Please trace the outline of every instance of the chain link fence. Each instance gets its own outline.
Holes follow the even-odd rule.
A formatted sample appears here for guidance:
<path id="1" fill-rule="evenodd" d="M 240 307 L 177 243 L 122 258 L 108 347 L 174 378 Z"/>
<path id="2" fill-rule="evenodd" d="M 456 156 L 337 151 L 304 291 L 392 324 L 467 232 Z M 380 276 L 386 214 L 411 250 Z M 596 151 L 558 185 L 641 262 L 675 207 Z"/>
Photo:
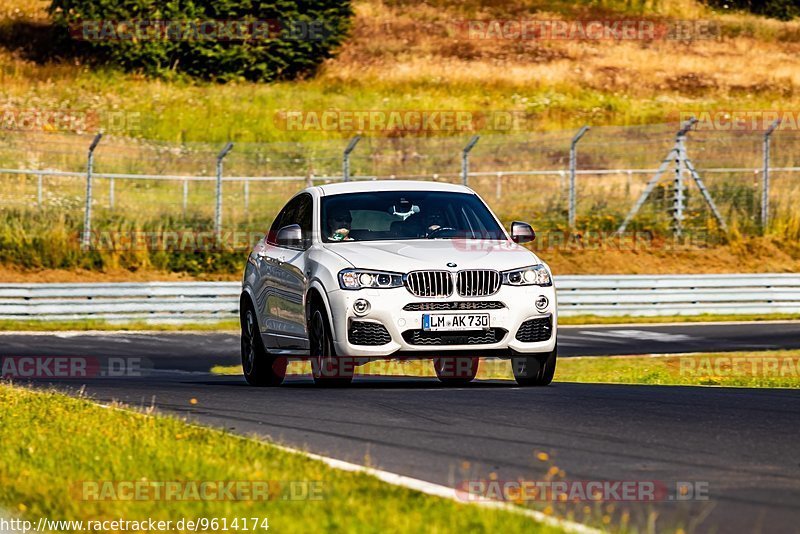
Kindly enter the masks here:
<path id="1" fill-rule="evenodd" d="M 104 136 L 94 154 L 92 198 L 92 228 L 214 228 L 217 202 L 217 159 L 224 144 L 178 144 Z M 482 136 L 469 155 L 469 185 L 485 197 L 503 220 L 528 220 L 544 231 L 569 228 L 570 147 L 577 130 L 535 133 L 523 132 Z M 679 124 L 662 124 L 649 126 L 592 128 L 575 145 L 575 230 L 615 231 L 673 146 Z M 7 221 L 16 220 L 24 228 L 27 216 L 66 225 L 80 225 L 86 211 L 87 151 L 94 137 L 89 135 L 0 131 L 0 207 Z M 221 219 L 223 228 L 264 230 L 289 196 L 306 185 L 342 180 L 345 139 L 302 143 L 236 144 L 221 162 Z M 685 150 L 731 229 L 746 234 L 761 233 L 764 156 L 764 132 L 698 131 L 688 132 Z M 359 141 L 349 158 L 351 179 L 394 178 L 461 182 L 462 151 L 470 137 L 366 137 Z M 796 205 L 800 198 L 799 166 L 800 136 L 796 131 L 779 129 L 770 138 L 769 232 L 800 232 Z M 629 228 L 669 233 L 674 193 L 672 175 L 666 172 Z M 685 228 L 705 231 L 714 227 L 712 216 L 696 188 L 688 186 L 685 192 Z"/>

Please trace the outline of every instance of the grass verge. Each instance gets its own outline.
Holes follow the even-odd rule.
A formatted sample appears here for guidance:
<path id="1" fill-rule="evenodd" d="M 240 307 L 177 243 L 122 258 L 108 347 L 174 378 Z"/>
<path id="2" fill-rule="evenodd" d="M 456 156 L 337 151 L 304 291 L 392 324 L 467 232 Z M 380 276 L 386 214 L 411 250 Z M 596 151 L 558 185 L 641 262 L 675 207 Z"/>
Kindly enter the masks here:
<path id="1" fill-rule="evenodd" d="M 18 321 L 14 320 L 0 320 L 0 331 L 23 331 L 40 332 L 63 331 L 91 331 L 95 330 L 110 331 L 217 331 L 239 330 L 239 324 L 238 319 L 198 323 L 161 323 L 141 321 L 133 321 L 123 322 L 96 320 L 53 321 L 31 320 Z"/>
<path id="2" fill-rule="evenodd" d="M 758 315 L 746 314 L 706 314 L 686 316 L 611 316 L 613 317 L 591 315 L 564 317 L 560 316 L 557 323 L 562 326 L 569 325 L 597 325 L 620 324 L 638 324 L 689 323 L 714 322 L 749 322 L 782 321 L 800 320 L 800 314 L 783 314 Z"/>
<path id="3" fill-rule="evenodd" d="M 574 127 L 584 124 L 660 122 L 671 113 L 695 108 L 727 110 L 796 109 L 798 22 L 783 23 L 743 14 L 716 14 L 697 1 L 650 2 L 612 1 L 492 3 L 440 1 L 424 4 L 401 1 L 360 0 L 353 3 L 356 13 L 352 35 L 335 57 L 324 64 L 316 78 L 269 84 L 238 82 L 223 86 L 178 80 L 171 82 L 122 73 L 112 68 L 89 69 L 73 58 L 56 61 L 65 51 L 53 50 L 48 34 L 47 0 L 0 0 L 0 63 L 2 67 L 3 99 L 19 109 L 41 108 L 106 111 L 137 110 L 142 118 L 117 126 L 121 133 L 168 140 L 261 141 L 349 136 L 349 131 L 291 131 L 276 118 L 276 112 L 288 109 L 324 110 L 331 109 L 520 109 L 532 117 L 536 129 Z M 604 20 L 635 17 L 714 21 L 723 37 L 716 39 L 620 40 L 536 39 L 532 40 L 477 38 L 454 31 L 454 22 L 468 20 L 519 20 L 520 12 L 539 19 Z"/>
<path id="4" fill-rule="evenodd" d="M 781 350 L 777 351 L 696 353 L 689 354 L 570 358 L 560 360 L 556 374 L 556 380 L 573 382 L 659 385 L 693 385 L 762 388 L 800 388 L 800 350 Z"/>
<path id="5" fill-rule="evenodd" d="M 563 358 L 559 360 L 555 377 L 555 381 L 566 382 L 631 384 L 652 385 L 699 385 L 776 388 L 800 388 L 800 350 L 782 350 L 778 351 L 699 353 L 664 355 L 582 357 Z M 358 375 L 392 375 L 422 377 L 435 377 L 431 362 L 421 361 L 404 361 L 372 362 L 355 370 Z M 510 362 L 506 360 L 489 359 L 481 361 L 477 378 L 513 380 Z M 241 375 L 240 366 L 215 366 L 210 372 L 223 375 Z M 292 374 L 310 374 L 309 362 L 291 362 L 288 369 Z"/>
<path id="6" fill-rule="evenodd" d="M 485 532 L 501 530 L 543 532 L 557 531 L 512 513 L 478 508 L 387 484 L 369 475 L 335 470 L 315 460 L 279 449 L 267 443 L 252 441 L 207 428 L 193 426 L 174 418 L 106 409 L 84 399 L 68 397 L 54 392 L 37 392 L 0 383 L 0 443 L 0 480 L 15 482 L 0 484 L 0 507 L 34 520 L 40 516 L 58 520 L 90 520 L 121 519 L 135 521 L 151 518 L 174 521 L 183 518 L 269 518 L 269 526 L 284 532 L 333 531 L 373 532 L 426 530 L 433 532 Z M 154 485 L 161 481 L 210 482 L 231 481 L 269 481 L 269 500 L 82 500 L 84 487 L 98 481 L 106 488 L 106 481 L 138 481 Z M 288 487 L 317 487 L 319 499 L 286 499 Z"/>

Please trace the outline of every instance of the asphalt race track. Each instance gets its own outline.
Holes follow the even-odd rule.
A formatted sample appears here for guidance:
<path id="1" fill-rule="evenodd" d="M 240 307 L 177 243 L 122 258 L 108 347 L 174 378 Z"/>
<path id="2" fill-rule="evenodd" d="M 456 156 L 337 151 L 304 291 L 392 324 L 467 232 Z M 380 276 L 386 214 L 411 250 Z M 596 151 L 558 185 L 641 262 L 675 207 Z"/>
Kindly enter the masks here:
<path id="1" fill-rule="evenodd" d="M 250 388 L 240 377 L 221 377 L 207 373 L 212 365 L 238 363 L 238 337 L 233 334 L 172 333 L 135 334 L 123 333 L 0 334 L 0 356 L 140 357 L 154 372 L 141 376 L 38 380 L 70 391 L 85 385 L 87 393 L 102 401 L 117 399 L 133 405 L 155 405 L 164 411 L 183 414 L 198 421 L 244 433 L 255 433 L 278 442 L 361 464 L 368 455 L 375 467 L 436 483 L 454 485 L 496 473 L 498 480 L 541 480 L 549 464 L 536 460 L 535 453 L 545 450 L 570 481 L 655 481 L 668 492 L 656 503 L 619 502 L 614 511 L 628 510 L 632 523 L 643 526 L 655 512 L 659 528 L 685 527 L 698 532 L 800 532 L 800 392 L 791 390 L 599 385 L 556 383 L 546 388 L 520 388 L 509 382 L 482 381 L 465 388 L 443 388 L 433 379 L 383 378 L 357 379 L 350 389 L 317 389 L 307 377 L 292 378 L 281 388 Z M 755 323 L 746 325 L 706 325 L 563 327 L 558 331 L 561 356 L 800 348 L 800 323 Z M 682 501 L 676 489 L 681 481 L 708 495 L 708 499 Z"/>
<path id="2" fill-rule="evenodd" d="M 800 322 L 765 322 L 761 323 L 694 323 L 663 325 L 595 326 L 559 326 L 559 357 L 635 354 L 786 349 L 800 348 Z M 157 369 L 207 372 L 213 365 L 233 365 L 240 364 L 238 333 L 171 332 L 136 333 L 114 332 L 75 333 L 71 332 L 37 333 L 0 333 L 0 356 L 42 356 L 46 355 L 106 357 L 110 356 L 146 358 Z"/>

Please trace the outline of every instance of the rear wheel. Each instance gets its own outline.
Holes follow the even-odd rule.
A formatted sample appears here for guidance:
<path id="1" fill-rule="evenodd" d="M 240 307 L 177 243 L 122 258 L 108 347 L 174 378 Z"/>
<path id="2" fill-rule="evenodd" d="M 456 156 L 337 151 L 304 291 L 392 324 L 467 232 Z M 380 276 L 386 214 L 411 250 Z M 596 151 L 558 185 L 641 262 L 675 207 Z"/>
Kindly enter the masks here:
<path id="1" fill-rule="evenodd" d="M 311 310 L 308 328 L 309 334 L 312 374 L 315 384 L 323 386 L 336 387 L 347 386 L 353 381 L 353 364 L 350 358 L 341 359 L 337 357 L 333 344 L 332 335 L 325 311 L 319 304 L 313 304 Z"/>
<path id="2" fill-rule="evenodd" d="M 551 352 L 521 357 L 512 357 L 511 362 L 514 376 L 517 383 L 522 386 L 547 386 L 552 382 L 555 371 L 557 359 L 557 346 Z"/>
<path id="3" fill-rule="evenodd" d="M 254 308 L 248 299 L 241 313 L 241 352 L 243 373 L 246 380 L 252 386 L 278 386 L 283 382 L 286 374 L 287 358 L 276 357 L 269 354 L 264 345 L 259 330 Z"/>
<path id="4" fill-rule="evenodd" d="M 479 364 L 479 357 L 459 356 L 444 356 L 434 358 L 434 368 L 438 379 L 444 384 L 450 386 L 462 386 L 471 382 L 475 377 L 477 373 Z"/>

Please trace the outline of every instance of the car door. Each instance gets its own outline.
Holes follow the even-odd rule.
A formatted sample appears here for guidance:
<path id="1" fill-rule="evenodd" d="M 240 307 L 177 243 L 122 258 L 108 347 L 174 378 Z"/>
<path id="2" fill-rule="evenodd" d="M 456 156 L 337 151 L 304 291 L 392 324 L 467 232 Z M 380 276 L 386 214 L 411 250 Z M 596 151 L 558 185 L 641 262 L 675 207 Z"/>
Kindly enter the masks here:
<path id="1" fill-rule="evenodd" d="M 256 306 L 260 317 L 262 338 L 266 348 L 273 351 L 279 349 L 278 337 L 285 330 L 276 305 L 282 286 L 282 275 L 279 265 L 280 250 L 275 246 L 278 230 L 284 226 L 283 222 L 291 218 L 291 212 L 297 204 L 291 200 L 278 214 L 268 232 L 260 244 L 260 249 L 255 257 L 258 274 L 256 280 L 255 294 Z"/>
<path id="2" fill-rule="evenodd" d="M 279 351 L 285 350 L 290 352 L 307 350 L 308 344 L 306 329 L 304 298 L 307 286 L 307 278 L 305 274 L 306 252 L 311 242 L 311 218 L 313 206 L 311 195 L 304 193 L 292 199 L 282 211 L 271 228 L 266 240 L 263 259 L 260 263 L 260 277 L 264 286 L 262 291 L 264 306 L 262 312 L 265 329 L 264 335 L 266 347 Z M 293 224 L 300 224 L 303 237 L 302 244 L 297 246 L 282 246 L 277 243 L 277 236 L 280 229 Z"/>

